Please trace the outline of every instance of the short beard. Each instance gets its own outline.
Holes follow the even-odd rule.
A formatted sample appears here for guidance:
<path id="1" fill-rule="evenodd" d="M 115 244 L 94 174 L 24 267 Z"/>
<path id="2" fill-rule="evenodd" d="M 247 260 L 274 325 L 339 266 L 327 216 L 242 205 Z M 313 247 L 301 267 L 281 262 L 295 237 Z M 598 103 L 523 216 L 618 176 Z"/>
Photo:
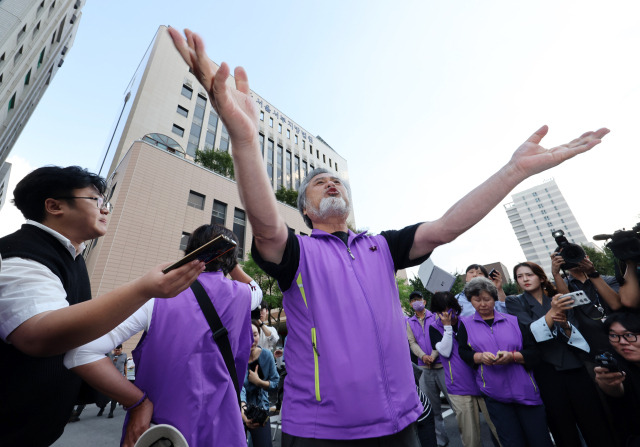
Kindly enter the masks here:
<path id="1" fill-rule="evenodd" d="M 331 217 L 342 217 L 347 218 L 349 214 L 350 208 L 344 198 L 340 197 L 325 197 L 320 201 L 319 208 L 315 208 L 312 206 L 307 207 L 307 214 L 311 216 L 311 215 L 320 220 L 324 220 Z"/>

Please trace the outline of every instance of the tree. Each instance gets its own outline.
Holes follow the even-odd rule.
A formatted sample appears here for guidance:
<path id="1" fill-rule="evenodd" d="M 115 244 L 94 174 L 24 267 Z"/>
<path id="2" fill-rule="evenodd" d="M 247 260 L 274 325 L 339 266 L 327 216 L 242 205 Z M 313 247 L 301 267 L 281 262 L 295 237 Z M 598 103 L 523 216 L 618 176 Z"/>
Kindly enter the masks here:
<path id="1" fill-rule="evenodd" d="M 511 280 L 503 284 L 502 288 L 507 296 L 520 294 L 520 291 L 516 281 Z"/>
<path id="2" fill-rule="evenodd" d="M 195 162 L 219 174 L 234 180 L 234 170 L 232 157 L 229 152 L 210 149 L 206 149 L 203 151 L 196 149 Z"/>
<path id="3" fill-rule="evenodd" d="M 279 201 L 289 205 L 295 208 L 297 208 L 298 193 L 295 189 L 291 189 L 281 186 L 275 193 L 275 198 Z"/>
<path id="4" fill-rule="evenodd" d="M 282 312 L 282 302 L 283 296 L 277 284 L 277 281 L 262 270 L 253 259 L 250 253 L 248 253 L 248 259 L 243 264 L 243 269 L 260 287 L 263 293 L 263 301 L 266 301 L 270 309 L 280 309 L 275 320 L 275 326 L 279 326 Z M 271 325 L 271 316 L 269 313 L 269 325 Z"/>
<path id="5" fill-rule="evenodd" d="M 615 276 L 615 271 L 616 259 L 610 249 L 605 247 L 603 251 L 598 250 L 590 246 L 582 245 L 582 247 L 592 263 L 593 263 L 597 271 L 604 275 Z"/>

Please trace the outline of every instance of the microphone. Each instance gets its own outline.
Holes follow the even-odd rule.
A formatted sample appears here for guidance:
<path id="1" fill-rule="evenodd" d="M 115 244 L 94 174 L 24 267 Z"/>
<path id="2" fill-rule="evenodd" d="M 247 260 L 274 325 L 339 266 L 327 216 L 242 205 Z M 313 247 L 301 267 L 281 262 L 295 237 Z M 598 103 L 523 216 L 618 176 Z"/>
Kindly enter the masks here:
<path id="1" fill-rule="evenodd" d="M 596 234 L 598 235 L 594 235 L 593 238 L 594 240 L 599 241 L 610 239 L 614 236 L 610 234 Z"/>

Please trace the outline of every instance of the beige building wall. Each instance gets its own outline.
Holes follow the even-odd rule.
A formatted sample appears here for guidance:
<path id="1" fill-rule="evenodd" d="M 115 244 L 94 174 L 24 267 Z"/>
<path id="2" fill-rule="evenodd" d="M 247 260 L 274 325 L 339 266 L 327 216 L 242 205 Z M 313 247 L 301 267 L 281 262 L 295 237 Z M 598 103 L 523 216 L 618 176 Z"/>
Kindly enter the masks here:
<path id="1" fill-rule="evenodd" d="M 0 5 L 0 166 L 3 164 L 29 118 L 59 68 L 63 64 L 65 56 L 73 44 L 85 0 L 1 0 Z"/>

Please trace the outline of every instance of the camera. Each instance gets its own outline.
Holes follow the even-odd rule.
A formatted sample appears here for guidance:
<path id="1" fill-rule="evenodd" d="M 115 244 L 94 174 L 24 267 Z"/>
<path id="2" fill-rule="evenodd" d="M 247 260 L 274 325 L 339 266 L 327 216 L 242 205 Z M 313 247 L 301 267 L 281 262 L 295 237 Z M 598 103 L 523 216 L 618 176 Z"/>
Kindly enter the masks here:
<path id="1" fill-rule="evenodd" d="M 553 230 L 552 234 L 558 246 L 555 253 L 563 258 L 565 262 L 562 264 L 561 268 L 565 270 L 573 269 L 586 257 L 586 253 L 580 245 L 569 242 L 565 236 L 563 230 Z"/>
<path id="2" fill-rule="evenodd" d="M 626 230 L 624 229 L 615 231 L 613 234 L 600 234 L 593 237 L 594 240 L 610 240 L 605 246 L 611 250 L 613 254 L 618 260 L 625 261 L 631 260 L 632 261 L 640 262 L 640 223 L 638 223 L 630 230 Z"/>
<path id="3" fill-rule="evenodd" d="M 618 362 L 613 356 L 610 352 L 605 352 L 600 354 L 595 357 L 595 363 L 599 366 L 608 369 L 609 372 L 619 372 Z"/>

